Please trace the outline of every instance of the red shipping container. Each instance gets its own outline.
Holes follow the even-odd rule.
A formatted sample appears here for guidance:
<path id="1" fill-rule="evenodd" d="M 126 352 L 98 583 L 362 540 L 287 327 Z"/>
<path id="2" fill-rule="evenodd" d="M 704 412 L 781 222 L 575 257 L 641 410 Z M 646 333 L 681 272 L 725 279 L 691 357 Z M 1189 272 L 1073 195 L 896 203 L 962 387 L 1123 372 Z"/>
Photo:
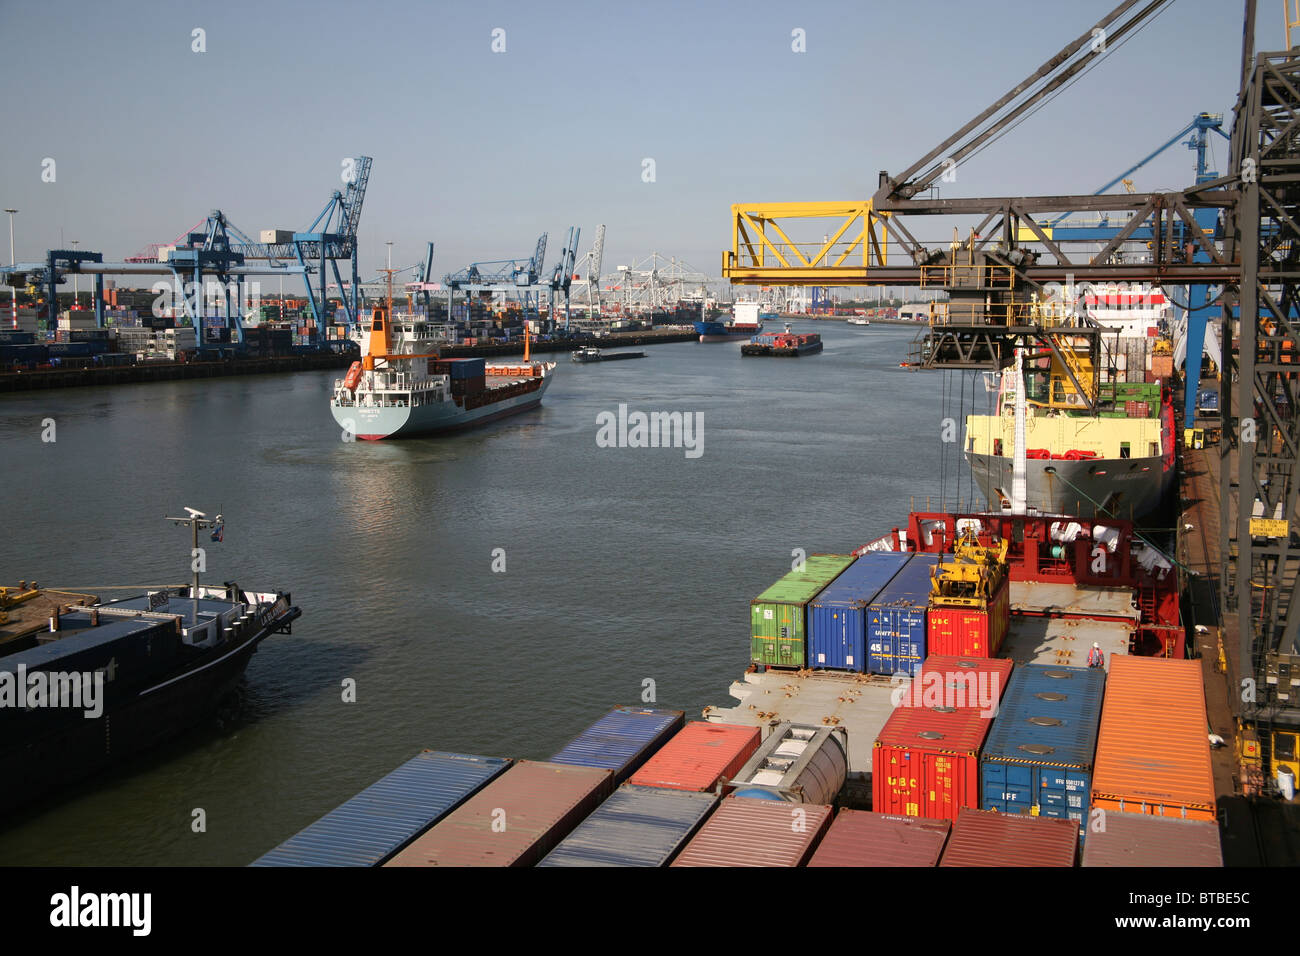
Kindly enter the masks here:
<path id="1" fill-rule="evenodd" d="M 944 655 L 991 657 L 998 652 L 1005 637 L 1009 620 L 1009 578 L 1005 578 L 989 602 L 987 608 L 946 606 L 930 606 L 927 611 L 927 639 L 929 653 Z"/>
<path id="2" fill-rule="evenodd" d="M 984 709 L 1000 702 L 1006 691 L 1014 665 L 1014 661 L 1004 658 L 969 657 L 932 654 L 927 657 L 902 702 L 915 707 L 930 705 Z"/>
<path id="3" fill-rule="evenodd" d="M 759 728 L 697 720 L 687 724 L 641 767 L 627 782 L 632 785 L 669 788 L 699 792 L 710 791 L 734 777 L 758 748 L 760 741 Z"/>
<path id="4" fill-rule="evenodd" d="M 393 866 L 533 866 L 546 855 L 613 791 L 613 771 L 545 762 L 518 761 L 384 865 Z"/>
<path id="5" fill-rule="evenodd" d="M 796 867 L 804 863 L 828 829 L 833 812 L 830 806 L 734 797 L 723 799 L 718 807 L 672 863 L 672 867 Z"/>
<path id="6" fill-rule="evenodd" d="M 941 867 L 1070 867 L 1074 865 L 1078 844 L 1078 824 L 1067 819 L 963 809 L 957 817 L 940 863 Z"/>
<path id="7" fill-rule="evenodd" d="M 932 820 L 847 809 L 839 812 L 807 865 L 813 867 L 901 866 L 914 867 L 932 867 L 938 865 L 951 825 L 948 820 Z"/>

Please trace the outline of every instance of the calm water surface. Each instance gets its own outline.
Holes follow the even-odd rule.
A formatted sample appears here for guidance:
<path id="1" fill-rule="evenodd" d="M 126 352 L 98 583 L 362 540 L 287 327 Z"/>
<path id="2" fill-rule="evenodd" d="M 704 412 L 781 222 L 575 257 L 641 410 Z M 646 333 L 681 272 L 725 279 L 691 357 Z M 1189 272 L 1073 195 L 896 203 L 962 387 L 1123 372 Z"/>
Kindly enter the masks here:
<path id="1" fill-rule="evenodd" d="M 268 638 L 247 668 L 244 709 L 233 728 L 207 727 L 0 825 L 0 864 L 246 864 L 424 748 L 544 760 L 612 704 L 639 702 L 645 678 L 654 680 L 658 704 L 697 716 L 706 704 L 732 704 L 726 690 L 748 663 L 748 601 L 790 567 L 792 549 L 844 553 L 904 520 L 910 499 L 970 489 L 955 446 L 939 442 L 944 378 L 899 369 L 914 329 L 795 323 L 824 335 L 824 353 L 795 360 L 740 358 L 738 345 L 685 343 L 649 348 L 647 359 L 602 365 L 562 363 L 540 409 L 459 437 L 345 444 L 326 407 L 336 371 L 0 396 L 0 456 L 7 485 L 0 542 L 0 579 L 81 588 L 185 582 L 188 574 L 188 533 L 161 520 L 186 505 L 226 515 L 225 542 L 210 546 L 208 581 L 289 590 L 304 612 L 292 635 Z M 598 448 L 596 416 L 621 404 L 632 410 L 703 413 L 703 455 L 688 459 L 681 448 Z M 40 442 L 43 418 L 56 419 L 57 442 Z M 356 680 L 357 702 L 342 702 L 344 679 Z M 206 812 L 207 833 L 190 829 L 194 809 Z M 495 548 L 505 549 L 506 573 L 491 570 Z"/>

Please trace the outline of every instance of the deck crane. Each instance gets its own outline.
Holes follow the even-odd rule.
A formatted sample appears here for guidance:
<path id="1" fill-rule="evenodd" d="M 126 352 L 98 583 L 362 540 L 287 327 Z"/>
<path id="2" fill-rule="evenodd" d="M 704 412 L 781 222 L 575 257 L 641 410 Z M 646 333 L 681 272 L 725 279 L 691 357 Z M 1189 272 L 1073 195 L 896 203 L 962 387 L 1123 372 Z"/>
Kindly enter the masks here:
<path id="1" fill-rule="evenodd" d="M 1171 5 L 1167 0 L 1126 0 L 983 111 L 898 175 L 882 172 L 871 200 L 737 204 L 732 207 L 732 248 L 723 253 L 723 275 L 734 283 L 801 285 L 919 285 L 948 292 L 947 308 L 936 310 L 918 348 L 919 365 L 929 368 L 1001 369 L 1013 362 L 1018 349 L 1045 344 L 1056 353 L 1052 324 L 1038 318 L 1035 299 L 1046 283 L 1068 280 L 1224 286 L 1221 322 L 1224 440 L 1218 445 L 1220 486 L 1219 553 L 1222 557 L 1218 605 L 1235 640 L 1225 640 L 1229 685 L 1250 692 L 1228 694 L 1237 718 L 1263 742 L 1300 734 L 1300 706 L 1284 695 L 1283 674 L 1300 666 L 1300 500 L 1300 363 L 1300 193 L 1300 144 L 1293 132 L 1300 109 L 1300 46 L 1291 46 L 1291 30 L 1300 20 L 1288 1 L 1286 50 L 1255 54 L 1256 0 L 1244 0 L 1240 90 L 1235 103 L 1227 172 L 1181 190 L 1133 194 L 947 197 L 928 194 L 941 176 L 1000 136 Z M 1047 226 L 1063 211 L 1127 213 L 1125 223 L 1096 249 L 1079 251 Z M 965 241 L 933 248 L 917 240 L 910 225 L 917 216 L 971 216 L 979 222 Z M 1150 236 L 1150 253 L 1141 261 L 1118 261 L 1116 254 L 1141 231 Z M 1206 235 L 1199 211 L 1223 216 L 1222 232 Z M 799 220 L 814 220 L 801 235 L 827 236 L 823 241 L 799 241 Z M 1087 328 L 1070 326 L 1070 335 L 1089 336 Z"/>

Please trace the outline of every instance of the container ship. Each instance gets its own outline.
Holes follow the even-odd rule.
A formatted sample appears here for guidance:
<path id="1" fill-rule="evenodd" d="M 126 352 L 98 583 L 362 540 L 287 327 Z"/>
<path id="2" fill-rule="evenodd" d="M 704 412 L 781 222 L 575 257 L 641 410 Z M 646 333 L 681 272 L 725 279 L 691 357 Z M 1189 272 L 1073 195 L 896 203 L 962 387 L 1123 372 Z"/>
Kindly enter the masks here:
<path id="1" fill-rule="evenodd" d="M 288 633 L 301 612 L 288 593 L 247 591 L 232 582 L 218 587 L 198 586 L 198 574 L 190 587 L 144 590 L 138 595 L 101 603 L 94 595 L 40 589 L 34 581 L 0 591 L 0 758 L 7 769 L 5 786 L 0 791 L 0 810 L 12 809 L 164 742 L 212 716 L 231 700 L 251 656 L 269 634 Z M 200 512 L 174 521 L 196 527 L 206 520 Z"/>
<path id="2" fill-rule="evenodd" d="M 557 363 L 530 361 L 528 339 L 521 363 L 488 365 L 482 358 L 446 359 L 438 357 L 441 340 L 429 332 L 427 323 L 416 315 L 389 322 L 390 309 L 375 308 L 364 343 L 362 358 L 351 365 L 345 378 L 336 381 L 329 407 L 337 423 L 352 435 L 367 441 L 455 431 L 478 426 L 539 407 Z"/>
<path id="3" fill-rule="evenodd" d="M 899 526 L 846 554 L 813 555 L 750 603 L 749 668 L 731 690 L 736 706 L 706 708 L 700 720 L 656 707 L 615 706 L 544 761 L 427 750 L 254 862 L 258 866 L 1003 866 L 1222 865 L 1199 664 L 1185 659 L 1177 576 L 1124 519 L 1086 525 L 1062 515 L 914 512 Z M 503 840 L 495 819 L 528 819 Z M 1090 829 L 1099 809 L 1116 825 Z"/>
<path id="4" fill-rule="evenodd" d="M 1154 361 L 1167 363 L 1159 378 L 1140 364 L 1150 338 L 1143 336 L 1135 353 L 1136 381 L 1119 381 L 1113 368 L 1102 383 L 1100 370 L 1093 368 L 1086 347 L 1073 352 L 1067 343 L 1059 353 L 1029 358 L 1020 373 L 1013 366 L 1002 373 L 997 400 L 998 414 L 967 416 L 965 454 L 976 482 L 992 507 L 1011 507 L 1015 477 L 1016 401 L 1024 402 L 1025 505 L 1043 512 L 1093 516 L 1112 515 L 1141 519 L 1158 510 L 1174 480 L 1176 455 L 1174 409 L 1168 380 L 1173 357 L 1156 355 Z"/>
<path id="5" fill-rule="evenodd" d="M 728 323 L 704 320 L 694 322 L 694 327 L 699 336 L 699 342 L 706 343 L 730 341 L 739 337 L 750 337 L 762 332 L 763 326 L 759 303 L 748 300 L 738 300 L 733 306 L 733 320 Z"/>

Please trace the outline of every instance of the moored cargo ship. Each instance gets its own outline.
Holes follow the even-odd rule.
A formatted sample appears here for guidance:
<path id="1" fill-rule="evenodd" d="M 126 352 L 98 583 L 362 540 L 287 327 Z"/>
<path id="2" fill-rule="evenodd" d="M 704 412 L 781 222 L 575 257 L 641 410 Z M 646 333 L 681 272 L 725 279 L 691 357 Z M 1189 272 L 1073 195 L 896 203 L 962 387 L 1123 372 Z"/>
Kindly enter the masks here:
<path id="1" fill-rule="evenodd" d="M 378 307 L 373 313 L 362 359 L 353 363 L 345 378 L 337 381 L 329 404 L 334 418 L 346 433 L 366 441 L 454 431 L 483 425 L 539 406 L 557 363 L 530 361 L 527 343 L 522 363 L 489 365 L 482 359 L 441 359 L 437 351 L 441 341 L 427 332 L 427 323 L 417 318 L 389 321 L 389 311 Z"/>
<path id="2" fill-rule="evenodd" d="M 701 343 L 708 343 L 730 341 L 740 337 L 751 337 L 763 331 L 763 323 L 759 313 L 759 303 L 746 300 L 739 300 L 734 304 L 732 321 L 727 323 L 707 320 L 695 321 L 694 327 Z"/>
<path id="3" fill-rule="evenodd" d="M 232 698 L 249 660 L 263 640 L 274 633 L 289 633 L 292 622 L 301 615 L 288 593 L 247 591 L 232 582 L 219 587 L 200 587 L 197 572 L 190 587 L 145 589 L 138 595 L 101 603 L 95 596 L 42 591 L 34 584 L 4 590 L 0 600 L 0 759 L 6 769 L 6 784 L 0 792 L 0 811 L 23 805 L 52 790 L 87 777 L 176 736 L 216 714 Z M 190 518 L 172 520 L 195 525 L 194 540 L 207 517 L 195 511 Z"/>

